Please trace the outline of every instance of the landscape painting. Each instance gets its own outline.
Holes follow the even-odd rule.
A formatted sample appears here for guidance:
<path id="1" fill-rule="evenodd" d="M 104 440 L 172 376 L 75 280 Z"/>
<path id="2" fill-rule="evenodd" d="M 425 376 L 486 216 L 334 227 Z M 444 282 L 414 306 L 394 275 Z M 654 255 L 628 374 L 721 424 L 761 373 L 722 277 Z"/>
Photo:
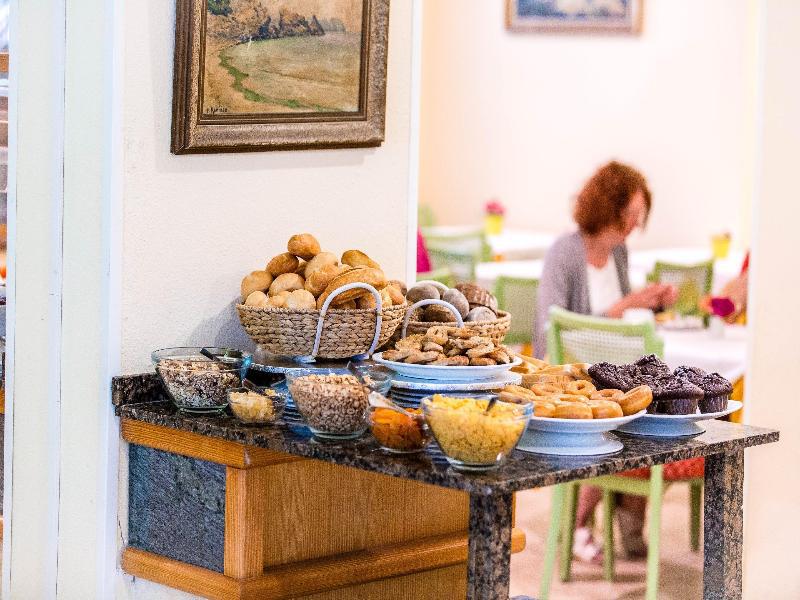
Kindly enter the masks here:
<path id="1" fill-rule="evenodd" d="M 525 31 L 566 32 L 595 31 L 600 32 L 637 33 L 641 30 L 642 7 L 643 0 L 507 0 L 507 24 L 510 29 Z"/>
<path id="2" fill-rule="evenodd" d="M 172 152 L 178 153 L 372 146 L 382 144 L 384 133 L 389 0 L 177 0 Z"/>
<path id="3" fill-rule="evenodd" d="M 203 105 L 204 114 L 221 114 L 357 112 L 359 108 L 362 60 L 364 0 L 207 0 Z"/>

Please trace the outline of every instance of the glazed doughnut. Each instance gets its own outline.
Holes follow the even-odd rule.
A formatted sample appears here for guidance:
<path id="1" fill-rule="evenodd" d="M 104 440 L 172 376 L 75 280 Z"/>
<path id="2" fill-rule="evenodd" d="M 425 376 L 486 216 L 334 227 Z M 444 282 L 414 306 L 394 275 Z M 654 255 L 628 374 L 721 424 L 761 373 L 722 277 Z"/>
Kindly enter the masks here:
<path id="1" fill-rule="evenodd" d="M 575 394 L 569 394 L 563 393 L 551 396 L 555 402 L 556 401 L 566 403 L 579 403 L 588 404 L 589 400 L 586 396 L 579 395 Z"/>
<path id="2" fill-rule="evenodd" d="M 594 400 L 589 403 L 594 419 L 615 418 L 624 416 L 621 406 L 616 402 L 609 400 Z"/>
<path id="3" fill-rule="evenodd" d="M 550 383 L 539 383 L 531 385 L 530 391 L 537 396 L 543 397 L 547 396 L 551 396 L 563 393 L 564 389 L 562 386 Z"/>
<path id="4" fill-rule="evenodd" d="M 539 400 L 533 402 L 534 410 L 534 416 L 551 418 L 555 416 L 555 412 L 556 408 L 554 404 L 546 401 Z"/>
<path id="5" fill-rule="evenodd" d="M 560 402 L 555 405 L 554 418 L 573 419 L 592 419 L 593 417 L 592 409 L 588 405 L 578 402 Z"/>
<path id="6" fill-rule="evenodd" d="M 528 401 L 533 401 L 538 399 L 538 395 L 526 388 L 520 386 L 514 385 L 506 385 L 502 390 L 503 393 Z"/>
<path id="7" fill-rule="evenodd" d="M 539 383 L 547 383 L 559 385 L 565 385 L 574 380 L 574 378 L 562 372 L 558 374 L 552 373 L 547 373 L 535 372 L 537 373 L 525 374 L 522 375 L 522 386 L 529 388 L 533 385 Z"/>
<path id="8" fill-rule="evenodd" d="M 588 397 L 596 391 L 595 386 L 591 382 L 583 380 L 577 380 L 567 384 L 564 388 L 565 393 L 580 395 Z"/>
<path id="9" fill-rule="evenodd" d="M 596 390 L 590 397 L 591 400 L 612 400 L 616 402 L 620 402 L 625 394 L 621 390 L 613 389 Z"/>
<path id="10" fill-rule="evenodd" d="M 646 409 L 652 401 L 653 397 L 651 388 L 643 385 L 635 388 L 624 394 L 622 398 L 619 402 L 623 412 L 626 416 L 635 414 L 642 410 Z"/>

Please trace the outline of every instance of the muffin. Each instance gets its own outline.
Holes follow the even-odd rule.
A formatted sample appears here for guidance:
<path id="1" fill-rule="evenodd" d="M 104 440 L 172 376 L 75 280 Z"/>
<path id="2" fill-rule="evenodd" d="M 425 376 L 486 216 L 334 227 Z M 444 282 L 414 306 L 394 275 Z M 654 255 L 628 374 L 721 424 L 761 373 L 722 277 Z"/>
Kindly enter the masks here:
<path id="1" fill-rule="evenodd" d="M 704 398 L 700 401 L 699 405 L 701 413 L 713 413 L 722 411 L 726 408 L 733 389 L 731 382 L 717 373 L 710 373 L 703 377 L 702 381 L 699 385 L 704 393 Z"/>
<path id="2" fill-rule="evenodd" d="M 696 412 L 700 401 L 704 399 L 704 392 L 700 387 L 692 383 L 688 379 L 671 375 L 666 375 L 655 379 L 648 384 L 653 392 L 653 401 L 647 409 L 649 413 L 673 415 L 679 415 L 692 414 Z"/>
<path id="3" fill-rule="evenodd" d="M 689 380 L 696 385 L 699 385 L 699 381 L 708 374 L 702 368 L 682 365 L 676 368 L 674 372 L 675 376 L 683 377 Z"/>
<path id="4" fill-rule="evenodd" d="M 654 377 L 655 378 L 671 374 L 669 366 L 654 354 L 650 354 L 642 357 L 632 364 L 631 367 L 633 367 L 632 371 L 644 376 Z"/>
<path id="5" fill-rule="evenodd" d="M 588 373 L 592 379 L 597 389 L 618 389 L 627 392 L 639 385 L 630 371 L 624 366 L 615 365 L 607 362 L 600 362 L 593 365 L 588 368 Z"/>

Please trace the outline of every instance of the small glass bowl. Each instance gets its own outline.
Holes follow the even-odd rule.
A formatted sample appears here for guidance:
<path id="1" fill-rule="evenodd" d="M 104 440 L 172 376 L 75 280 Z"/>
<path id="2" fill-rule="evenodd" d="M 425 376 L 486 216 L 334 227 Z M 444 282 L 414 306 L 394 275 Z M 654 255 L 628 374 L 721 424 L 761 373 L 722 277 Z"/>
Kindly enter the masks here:
<path id="1" fill-rule="evenodd" d="M 205 348 L 220 360 L 212 360 L 201 354 L 202 347 L 176 347 L 154 351 L 151 356 L 154 366 L 174 404 L 180 411 L 196 414 L 219 414 L 228 406 L 227 390 L 241 386 L 241 380 L 246 373 L 252 360 L 252 355 L 230 348 L 207 347 Z"/>
<path id="2" fill-rule="evenodd" d="M 234 415 L 245 424 L 267 424 L 276 422 L 283 414 L 286 404 L 286 397 L 269 387 L 256 387 L 252 389 L 241 387 L 228 390 L 228 401 Z"/>
<path id="3" fill-rule="evenodd" d="M 319 369 L 296 369 L 286 372 L 287 386 L 297 408 L 312 433 L 319 438 L 340 440 L 353 439 L 361 436 L 368 428 L 367 419 L 368 399 L 369 389 L 359 383 L 353 375 L 341 370 Z"/>
<path id="4" fill-rule="evenodd" d="M 391 453 L 406 454 L 419 452 L 425 449 L 432 439 L 432 435 L 423 415 L 420 409 L 404 409 L 406 416 L 389 408 L 371 406 L 368 415 L 368 420 L 372 434 L 383 449 Z"/>
<path id="5" fill-rule="evenodd" d="M 383 366 L 372 364 L 352 364 L 352 368 L 359 374 L 369 389 L 380 393 L 385 396 L 391 388 L 393 372 Z"/>
<path id="6" fill-rule="evenodd" d="M 488 415 L 484 413 L 489 399 L 440 397 L 440 396 L 422 398 L 421 403 L 426 420 L 432 431 L 447 460 L 455 469 L 467 471 L 484 471 L 497 468 L 516 447 L 533 413 L 533 405 L 529 403 L 524 405 L 497 402 Z"/>

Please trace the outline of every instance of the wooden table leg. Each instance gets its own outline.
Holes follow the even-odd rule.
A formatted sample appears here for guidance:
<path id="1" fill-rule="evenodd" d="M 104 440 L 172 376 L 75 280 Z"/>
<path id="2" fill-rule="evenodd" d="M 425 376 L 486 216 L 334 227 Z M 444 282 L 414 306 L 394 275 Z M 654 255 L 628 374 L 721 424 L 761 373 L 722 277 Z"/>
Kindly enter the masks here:
<path id="1" fill-rule="evenodd" d="M 470 495 L 469 546 L 467 581 L 467 600 L 509 600 L 511 540 L 513 509 L 513 493 L 483 496 L 474 494 Z"/>
<path id="2" fill-rule="evenodd" d="M 742 598 L 743 493 L 744 461 L 744 451 L 740 450 L 736 452 L 708 456 L 705 461 L 704 553 L 704 600 L 737 600 Z"/>

